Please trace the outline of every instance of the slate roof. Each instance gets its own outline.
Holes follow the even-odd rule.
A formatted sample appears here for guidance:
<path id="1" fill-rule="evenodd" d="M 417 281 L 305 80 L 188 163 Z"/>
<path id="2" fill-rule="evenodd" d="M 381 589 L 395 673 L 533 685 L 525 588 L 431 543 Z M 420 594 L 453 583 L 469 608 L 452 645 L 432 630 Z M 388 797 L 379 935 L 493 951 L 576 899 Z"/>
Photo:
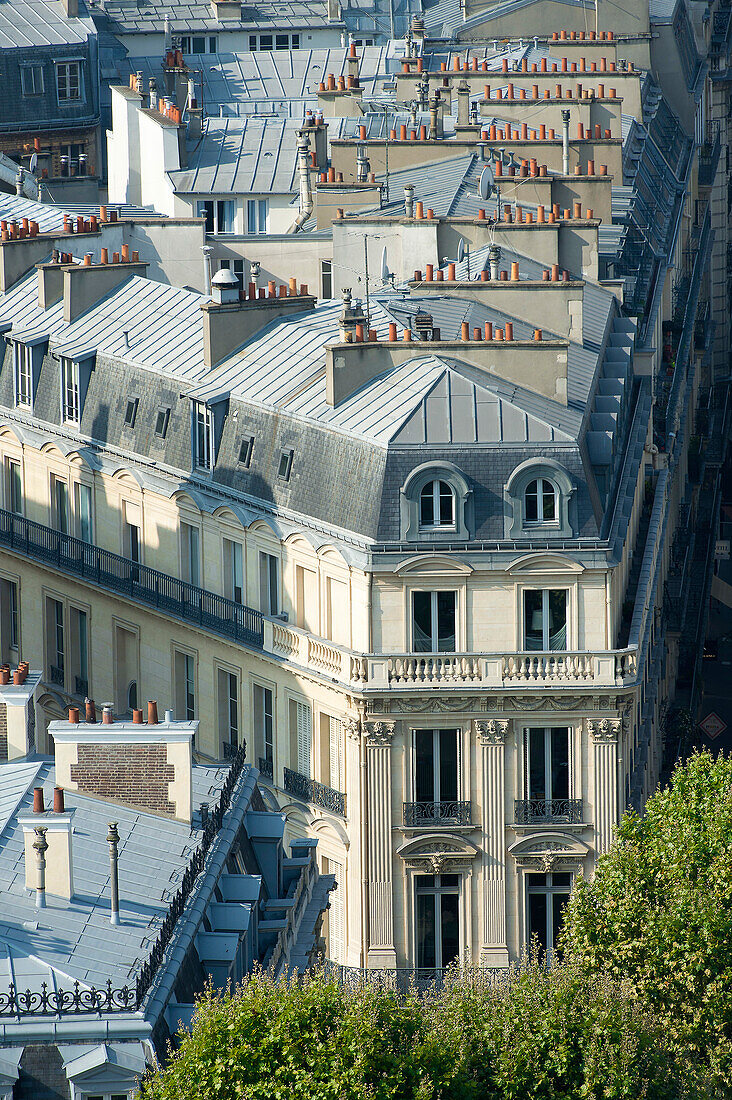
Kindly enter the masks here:
<path id="1" fill-rule="evenodd" d="M 96 987 L 105 984 L 109 977 L 117 988 L 129 982 L 138 966 L 146 959 L 168 906 L 201 835 L 198 815 L 192 826 L 116 804 L 113 811 L 120 832 L 119 865 L 121 926 L 112 929 L 109 919 L 109 854 L 106 838 L 111 809 L 107 802 L 65 791 L 66 810 L 74 809 L 73 862 L 75 896 L 69 901 L 49 895 L 45 911 L 36 910 L 34 894 L 25 889 L 23 828 L 17 821 L 17 813 L 32 810 L 33 792 L 28 788 L 16 801 L 15 812 L 0 833 L 0 974 L 0 988 L 23 974 L 21 987 L 39 988 L 39 975 L 53 986 L 62 975 Z M 192 770 L 194 814 L 203 801 L 215 803 L 229 768 L 194 765 Z M 30 770 L 28 762 L 4 764 L 0 770 L 0 780 L 6 787 L 15 783 L 20 791 Z M 49 760 L 38 763 L 37 785 L 43 786 L 46 806 L 52 804 L 55 768 Z"/>

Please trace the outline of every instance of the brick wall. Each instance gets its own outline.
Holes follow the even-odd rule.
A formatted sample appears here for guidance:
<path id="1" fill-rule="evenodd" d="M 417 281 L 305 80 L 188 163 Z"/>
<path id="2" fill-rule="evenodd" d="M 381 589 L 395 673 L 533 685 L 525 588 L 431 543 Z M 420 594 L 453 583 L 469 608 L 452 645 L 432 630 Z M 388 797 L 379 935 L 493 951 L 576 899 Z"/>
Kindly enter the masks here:
<path id="1" fill-rule="evenodd" d="M 71 778 L 80 791 L 101 797 L 115 799 L 154 813 L 174 816 L 176 806 L 169 799 L 168 784 L 174 780 L 174 767 L 166 762 L 167 751 L 165 745 L 144 744 L 140 745 L 124 744 L 105 745 L 97 744 L 79 744 L 77 748 L 77 763 L 71 765 Z"/>
<path id="2" fill-rule="evenodd" d="M 7 705 L 4 703 L 0 703 L 0 761 L 8 761 L 8 756 L 7 721 Z"/>

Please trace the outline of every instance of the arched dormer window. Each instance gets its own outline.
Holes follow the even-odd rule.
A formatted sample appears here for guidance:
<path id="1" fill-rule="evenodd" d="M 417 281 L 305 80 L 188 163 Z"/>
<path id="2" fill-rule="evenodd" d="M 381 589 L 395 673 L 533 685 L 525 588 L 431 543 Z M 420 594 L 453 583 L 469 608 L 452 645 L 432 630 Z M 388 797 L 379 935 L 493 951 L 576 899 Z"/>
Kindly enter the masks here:
<path id="1" fill-rule="evenodd" d="M 458 468 L 449 462 L 440 461 L 422 464 L 410 472 L 401 489 L 401 537 L 406 541 L 424 541 L 437 542 L 441 540 L 466 541 L 470 538 L 472 493 L 466 478 Z"/>
<path id="2" fill-rule="evenodd" d="M 455 529 L 456 508 L 455 503 L 455 493 L 450 483 L 440 479 L 435 479 L 427 482 L 422 489 L 420 495 L 420 513 L 419 526 L 422 531 Z"/>
<path id="3" fill-rule="evenodd" d="M 532 524 L 557 523 L 559 516 L 558 503 L 559 493 L 556 485 L 551 479 L 539 477 L 529 482 L 524 492 L 524 523 Z"/>
<path id="4" fill-rule="evenodd" d="M 571 537 L 573 533 L 573 515 L 572 500 L 575 490 L 575 485 L 567 470 L 554 459 L 547 457 L 527 460 L 514 469 L 504 488 L 505 518 L 505 537 L 513 539 L 527 539 L 535 535 L 545 538 Z"/>

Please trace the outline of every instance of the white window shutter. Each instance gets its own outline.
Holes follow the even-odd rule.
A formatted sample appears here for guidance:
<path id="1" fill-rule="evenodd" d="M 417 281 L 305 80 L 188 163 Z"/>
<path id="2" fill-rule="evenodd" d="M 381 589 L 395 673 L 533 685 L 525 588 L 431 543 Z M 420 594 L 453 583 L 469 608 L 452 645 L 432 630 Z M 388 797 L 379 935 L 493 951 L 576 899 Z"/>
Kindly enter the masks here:
<path id="1" fill-rule="evenodd" d="M 345 893 L 346 887 L 343 865 L 329 859 L 329 872 L 335 876 L 338 888 L 329 894 L 329 951 L 330 959 L 337 963 L 343 963 L 345 956 Z"/>
<path id="2" fill-rule="evenodd" d="M 311 772 L 311 751 L 312 739 L 311 708 L 307 705 L 297 701 L 296 706 L 297 738 L 298 772 L 305 777 L 310 778 Z"/>
<path id="3" fill-rule="evenodd" d="M 337 791 L 343 791 L 342 730 L 342 723 L 338 718 L 329 717 L 329 733 L 330 737 L 329 748 L 330 772 L 330 786 Z"/>

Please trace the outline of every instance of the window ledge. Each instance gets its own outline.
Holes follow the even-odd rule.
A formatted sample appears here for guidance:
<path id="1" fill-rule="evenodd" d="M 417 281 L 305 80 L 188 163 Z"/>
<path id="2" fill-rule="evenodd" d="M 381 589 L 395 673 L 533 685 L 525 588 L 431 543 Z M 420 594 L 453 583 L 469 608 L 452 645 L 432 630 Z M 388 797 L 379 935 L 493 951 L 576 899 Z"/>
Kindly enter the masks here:
<path id="1" fill-rule="evenodd" d="M 557 831 L 580 832 L 587 829 L 594 829 L 593 822 L 571 823 L 559 820 L 553 821 L 535 822 L 528 824 L 520 824 L 513 822 L 507 822 L 506 827 L 512 830 L 519 835 L 523 835 L 530 833 L 545 831 Z"/>

